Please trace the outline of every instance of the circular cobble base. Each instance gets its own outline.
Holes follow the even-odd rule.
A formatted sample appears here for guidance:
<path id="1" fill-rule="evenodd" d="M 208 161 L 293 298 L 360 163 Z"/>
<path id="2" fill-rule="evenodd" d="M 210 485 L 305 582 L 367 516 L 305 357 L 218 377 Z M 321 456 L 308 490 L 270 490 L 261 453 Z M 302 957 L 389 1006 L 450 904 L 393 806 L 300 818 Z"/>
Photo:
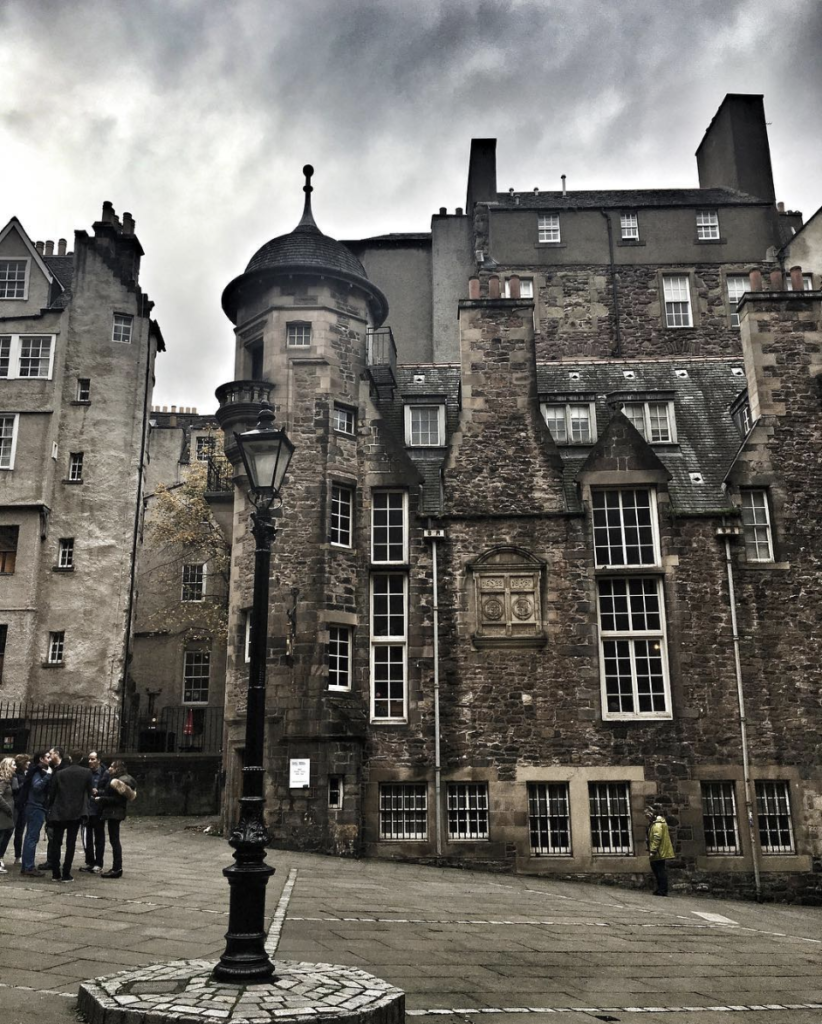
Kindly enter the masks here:
<path id="1" fill-rule="evenodd" d="M 405 997 L 402 991 L 363 971 L 345 966 L 276 960 L 276 977 L 269 983 L 248 986 L 215 981 L 212 977 L 213 961 L 187 960 L 133 969 L 83 983 L 79 988 L 78 1009 L 90 1024 L 206 1024 L 211 1021 L 232 1024 L 287 1024 L 292 1021 L 350 1021 L 356 1024 L 405 1024 Z"/>

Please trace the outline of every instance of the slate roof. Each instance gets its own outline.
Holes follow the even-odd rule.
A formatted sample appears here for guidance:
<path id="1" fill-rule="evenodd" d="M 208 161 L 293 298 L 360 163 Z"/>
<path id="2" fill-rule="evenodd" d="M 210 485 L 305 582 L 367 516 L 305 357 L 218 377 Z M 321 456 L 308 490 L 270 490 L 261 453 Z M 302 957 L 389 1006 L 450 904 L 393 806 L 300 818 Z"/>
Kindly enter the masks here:
<path id="1" fill-rule="evenodd" d="M 510 209 L 545 209 L 554 210 L 607 207 L 631 209 L 647 207 L 710 207 L 756 205 L 773 205 L 749 194 L 729 188 L 720 187 L 705 189 L 599 190 L 559 192 L 533 192 L 497 193 L 497 202 L 500 207 Z"/>
<path id="2" fill-rule="evenodd" d="M 677 443 L 652 445 L 653 449 L 672 476 L 669 487 L 673 508 L 681 514 L 702 514 L 734 508 L 720 486 L 743 441 L 729 412 L 731 404 L 746 387 L 741 357 L 670 360 L 634 360 L 623 362 L 561 362 L 539 365 L 537 369 L 538 390 L 541 400 L 553 396 L 591 396 L 595 404 L 598 436 L 604 429 L 610 417 L 607 396 L 653 400 L 654 393 L 673 398 Z M 575 479 L 590 449 L 591 445 L 559 445 L 565 468 L 566 493 L 573 508 L 578 507 Z M 702 483 L 692 481 L 691 473 L 701 475 Z M 634 378 L 625 378 L 625 371 L 634 372 Z"/>
<path id="3" fill-rule="evenodd" d="M 52 308 L 63 308 L 69 304 L 74 272 L 74 260 L 73 256 L 44 256 L 43 261 L 65 290 L 56 297 L 52 304 Z"/>

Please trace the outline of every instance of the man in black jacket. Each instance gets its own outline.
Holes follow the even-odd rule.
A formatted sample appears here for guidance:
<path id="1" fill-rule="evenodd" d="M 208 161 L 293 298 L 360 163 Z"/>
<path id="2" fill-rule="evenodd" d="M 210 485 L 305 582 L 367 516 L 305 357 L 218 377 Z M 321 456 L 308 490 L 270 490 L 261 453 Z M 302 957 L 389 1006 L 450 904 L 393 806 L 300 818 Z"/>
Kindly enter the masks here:
<path id="1" fill-rule="evenodd" d="M 91 770 L 80 765 L 78 758 L 53 776 L 49 793 L 48 821 L 53 830 L 53 842 L 50 846 L 49 858 L 53 881 L 72 882 L 71 869 L 81 820 L 87 809 L 87 802 L 92 794 L 93 784 Z M 66 839 L 66 849 L 61 871 L 61 854 L 64 834 Z"/>

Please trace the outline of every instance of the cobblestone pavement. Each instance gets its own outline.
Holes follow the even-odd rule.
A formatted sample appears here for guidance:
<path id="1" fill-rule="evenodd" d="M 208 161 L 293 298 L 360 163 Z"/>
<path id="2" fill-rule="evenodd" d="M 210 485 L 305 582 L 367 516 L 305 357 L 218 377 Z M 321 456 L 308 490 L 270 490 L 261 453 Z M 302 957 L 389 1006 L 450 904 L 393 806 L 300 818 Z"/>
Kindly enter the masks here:
<path id="1" fill-rule="evenodd" d="M 268 890 L 269 948 L 282 959 L 356 966 L 406 991 L 409 1024 L 426 1016 L 444 1024 L 511 1024 L 617 1022 L 621 1024 L 820 1024 L 822 1020 L 822 911 L 683 896 L 658 901 L 644 893 L 523 877 L 368 861 L 362 862 L 272 851 L 268 859 L 277 870 Z M 132 819 L 123 828 L 125 872 L 121 880 L 76 874 L 74 884 L 20 877 L 17 866 L 0 877 L 0 1024 L 74 1023 L 78 982 L 129 967 L 180 959 L 216 959 L 222 950 L 227 918 L 228 887 L 219 870 L 231 860 L 225 841 L 202 833 L 203 820 L 176 818 Z"/>

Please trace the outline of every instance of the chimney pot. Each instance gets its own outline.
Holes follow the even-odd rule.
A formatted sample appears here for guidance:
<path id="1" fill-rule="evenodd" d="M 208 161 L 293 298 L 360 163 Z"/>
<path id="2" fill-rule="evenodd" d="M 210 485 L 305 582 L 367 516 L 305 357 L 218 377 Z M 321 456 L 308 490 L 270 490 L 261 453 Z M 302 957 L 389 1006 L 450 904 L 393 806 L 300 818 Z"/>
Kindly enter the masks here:
<path id="1" fill-rule="evenodd" d="M 463 214 L 463 208 L 457 207 L 455 211 L 456 216 L 462 216 Z"/>
<path id="2" fill-rule="evenodd" d="M 167 405 L 163 405 L 162 407 L 162 411 L 163 413 L 167 413 L 168 412 L 168 408 Z"/>
<path id="3" fill-rule="evenodd" d="M 494 275 L 489 278 L 488 285 L 489 290 L 488 293 L 490 299 L 500 299 L 500 280 L 498 276 Z"/>
<path id="4" fill-rule="evenodd" d="M 777 207 L 778 213 L 783 214 L 785 213 L 785 203 L 781 201 L 777 203 Z"/>
<path id="5" fill-rule="evenodd" d="M 564 197 L 566 194 L 566 175 L 562 173 L 561 177 L 562 187 L 562 193 Z"/>
<path id="6" fill-rule="evenodd" d="M 176 413 L 177 411 L 177 407 L 176 405 L 172 405 L 171 407 L 171 411 L 172 413 Z"/>
<path id="7" fill-rule="evenodd" d="M 750 291 L 754 292 L 758 292 L 762 291 L 762 274 L 760 268 L 752 268 L 749 271 Z"/>
<path id="8" fill-rule="evenodd" d="M 62 238 L 58 240 L 57 247 L 57 252 L 58 256 L 66 256 L 67 243 L 66 239 Z"/>
<path id="9" fill-rule="evenodd" d="M 800 293 L 804 291 L 804 280 L 801 266 L 795 266 L 790 268 L 790 274 L 792 289 L 795 292 Z"/>
<path id="10" fill-rule="evenodd" d="M 539 187 L 534 187 L 533 190 L 533 192 L 535 195 L 539 193 Z"/>
<path id="11" fill-rule="evenodd" d="M 442 207 L 440 208 L 439 209 L 439 216 L 443 216 L 447 215 L 447 209 L 446 207 Z"/>
<path id="12" fill-rule="evenodd" d="M 770 272 L 770 291 L 783 291 L 785 287 L 784 279 L 784 275 L 782 271 L 777 269 Z"/>
<path id="13" fill-rule="evenodd" d="M 44 241 L 37 241 L 35 244 L 35 248 L 39 255 L 44 255 Z"/>
<path id="14" fill-rule="evenodd" d="M 508 281 L 509 293 L 509 297 L 513 299 L 519 299 L 521 296 L 520 277 L 516 275 L 512 275 Z"/>
<path id="15" fill-rule="evenodd" d="M 123 233 L 130 235 L 134 233 L 135 227 L 135 222 L 130 212 L 123 212 L 122 219 Z"/>
<path id="16" fill-rule="evenodd" d="M 45 256 L 52 256 L 54 253 L 54 243 L 51 239 L 45 242 Z"/>
<path id="17" fill-rule="evenodd" d="M 478 277 L 471 277 L 469 280 L 469 299 L 480 299 L 480 283 Z"/>

